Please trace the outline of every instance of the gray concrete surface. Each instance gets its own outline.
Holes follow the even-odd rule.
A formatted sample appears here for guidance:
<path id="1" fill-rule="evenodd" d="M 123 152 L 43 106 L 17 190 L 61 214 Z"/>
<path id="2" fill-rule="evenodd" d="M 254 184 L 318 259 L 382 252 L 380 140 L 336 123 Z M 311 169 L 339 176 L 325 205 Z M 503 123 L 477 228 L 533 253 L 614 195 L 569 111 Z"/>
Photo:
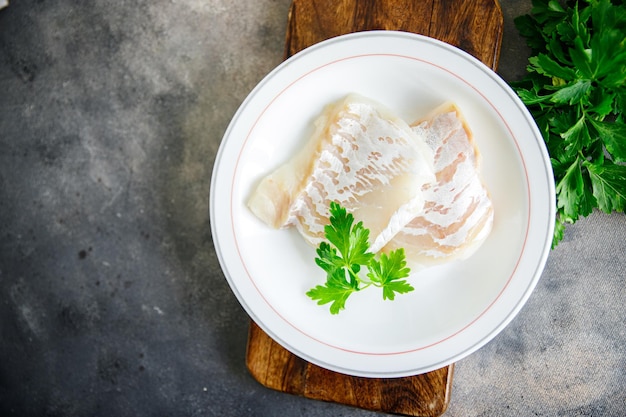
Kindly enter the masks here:
<path id="1" fill-rule="evenodd" d="M 240 103 L 259 80 L 281 61 L 289 0 L 177 0 L 130 1 L 14 0 L 0 12 L 0 416 L 371 416 L 379 414 L 266 390 L 249 376 L 244 363 L 248 319 L 226 283 L 215 255 L 209 224 L 208 199 L 212 165 L 224 130 Z M 551 254 L 539 285 L 517 318 L 488 345 L 456 364 L 451 402 L 446 416 L 626 416 L 626 258 L 626 223 L 623 214 L 595 214 L 569 228 L 564 242 Z M 523 75 L 528 50 L 512 25 L 512 18 L 530 10 L 530 1 L 501 0 L 506 22 L 499 73 L 508 81 Z"/>

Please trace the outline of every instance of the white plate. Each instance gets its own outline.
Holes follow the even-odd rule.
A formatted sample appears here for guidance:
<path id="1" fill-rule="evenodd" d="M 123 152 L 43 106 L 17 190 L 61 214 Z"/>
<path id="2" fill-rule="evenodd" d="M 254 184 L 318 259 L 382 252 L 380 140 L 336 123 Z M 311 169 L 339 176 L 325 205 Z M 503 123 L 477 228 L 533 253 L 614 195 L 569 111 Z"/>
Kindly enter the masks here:
<path id="1" fill-rule="evenodd" d="M 342 36 L 320 43 L 290 58 L 265 77 L 242 104 L 229 125 L 218 153 L 212 177 L 210 207 L 212 232 L 219 260 L 230 286 L 249 315 L 271 337 L 293 353 L 319 366 L 346 374 L 369 377 L 392 377 L 413 375 L 437 369 L 461 359 L 489 341 L 511 321 L 525 303 L 537 283 L 550 249 L 555 211 L 555 195 L 550 162 L 536 124 L 514 92 L 493 71 L 463 51 L 430 38 L 402 32 L 374 31 Z M 315 251 L 294 230 L 274 230 L 257 219 L 244 204 L 258 181 L 292 156 L 306 141 L 313 121 L 325 105 L 353 92 L 375 99 L 411 123 L 448 99 L 457 103 L 464 112 L 483 156 L 484 179 L 494 201 L 495 215 L 493 232 L 477 253 L 467 260 L 412 273 L 410 281 L 416 290 L 386 302 L 374 287 L 352 295 L 340 315 L 330 315 L 327 306 L 318 306 L 304 294 L 310 288 L 325 281 L 324 272 L 314 264 Z"/>

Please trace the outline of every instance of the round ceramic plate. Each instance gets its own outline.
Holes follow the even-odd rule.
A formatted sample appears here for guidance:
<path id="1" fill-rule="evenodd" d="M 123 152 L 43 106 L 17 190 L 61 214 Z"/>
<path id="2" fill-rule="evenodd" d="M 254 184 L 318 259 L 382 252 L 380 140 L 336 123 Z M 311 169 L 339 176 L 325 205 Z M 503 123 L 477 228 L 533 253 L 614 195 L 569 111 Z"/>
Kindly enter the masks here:
<path id="1" fill-rule="evenodd" d="M 290 58 L 265 77 L 242 104 L 229 125 L 217 156 L 212 177 L 210 207 L 212 232 L 219 260 L 230 286 L 249 315 L 271 337 L 293 353 L 321 367 L 346 374 L 369 377 L 393 377 L 413 375 L 437 369 L 465 357 L 492 339 L 513 319 L 531 294 L 542 272 L 550 249 L 555 211 L 553 179 L 549 159 L 536 124 L 514 92 L 493 71 L 463 51 L 427 37 L 402 32 L 376 31 L 341 36 L 315 45 Z M 305 295 L 307 290 L 326 281 L 324 272 L 314 264 L 315 252 L 294 229 L 274 230 L 257 219 L 245 205 L 257 182 L 291 157 L 308 139 L 313 123 L 325 105 L 354 92 L 380 102 L 410 123 L 446 101 L 454 101 L 465 115 L 483 157 L 483 176 L 494 203 L 495 216 L 493 231 L 477 252 L 468 259 L 414 272 L 409 279 L 416 291 L 385 301 L 375 287 L 352 295 L 339 315 L 331 315 L 327 306 L 319 306 Z"/>

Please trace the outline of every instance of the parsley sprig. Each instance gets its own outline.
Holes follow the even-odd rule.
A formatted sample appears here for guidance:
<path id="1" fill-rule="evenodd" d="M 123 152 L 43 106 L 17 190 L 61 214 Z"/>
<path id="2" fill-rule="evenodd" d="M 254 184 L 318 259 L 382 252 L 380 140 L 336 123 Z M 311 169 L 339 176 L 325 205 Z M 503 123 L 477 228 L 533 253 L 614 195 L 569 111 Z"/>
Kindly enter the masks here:
<path id="1" fill-rule="evenodd" d="M 563 239 L 565 225 L 588 215 L 596 208 L 608 213 L 615 211 L 623 212 L 626 204 L 626 126 L 624 115 L 626 108 L 626 7 L 622 1 L 594 0 L 561 2 L 554 0 L 534 0 L 531 14 L 518 17 L 514 23 L 533 51 L 524 78 L 513 86 L 535 119 L 546 143 L 554 173 L 557 198 L 557 214 L 553 248 Z"/>
<path id="2" fill-rule="evenodd" d="M 330 302 L 330 314 L 337 314 L 343 309 L 348 298 L 351 294 L 371 286 L 383 288 L 383 299 L 394 300 L 396 293 L 405 293 L 415 290 L 405 279 L 409 276 L 410 268 L 406 267 L 406 260 L 403 248 L 392 251 L 388 254 L 381 253 L 378 260 L 374 253 L 369 252 L 369 229 L 365 228 L 361 221 L 355 224 L 353 215 L 335 201 L 330 203 L 330 224 L 326 225 L 324 229 L 327 241 L 322 241 L 317 249 L 316 264 L 325 271 L 327 275 L 325 285 L 317 285 L 305 294 L 322 306 Z M 368 270 L 363 278 L 364 266 Z"/>

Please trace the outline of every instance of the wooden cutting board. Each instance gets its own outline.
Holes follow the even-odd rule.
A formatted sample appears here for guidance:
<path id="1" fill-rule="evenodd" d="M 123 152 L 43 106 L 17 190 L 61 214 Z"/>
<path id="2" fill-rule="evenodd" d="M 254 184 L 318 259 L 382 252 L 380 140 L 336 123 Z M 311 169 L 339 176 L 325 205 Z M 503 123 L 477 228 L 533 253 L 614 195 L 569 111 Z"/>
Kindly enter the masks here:
<path id="1" fill-rule="evenodd" d="M 497 66 L 502 38 L 503 18 L 498 0 L 294 0 L 289 11 L 284 58 L 288 57 L 309 46 L 338 35 L 367 30 L 398 30 L 423 34 L 457 46 L 476 57 L 495 70 Z M 249 330 L 246 363 L 251 374 L 258 382 L 272 389 L 313 399 L 329 401 L 381 412 L 412 416 L 441 416 L 449 404 L 454 364 L 428 373 L 409 377 L 387 379 L 354 377 L 333 372 L 314 365 L 290 353 L 267 335 L 252 321 Z"/>

